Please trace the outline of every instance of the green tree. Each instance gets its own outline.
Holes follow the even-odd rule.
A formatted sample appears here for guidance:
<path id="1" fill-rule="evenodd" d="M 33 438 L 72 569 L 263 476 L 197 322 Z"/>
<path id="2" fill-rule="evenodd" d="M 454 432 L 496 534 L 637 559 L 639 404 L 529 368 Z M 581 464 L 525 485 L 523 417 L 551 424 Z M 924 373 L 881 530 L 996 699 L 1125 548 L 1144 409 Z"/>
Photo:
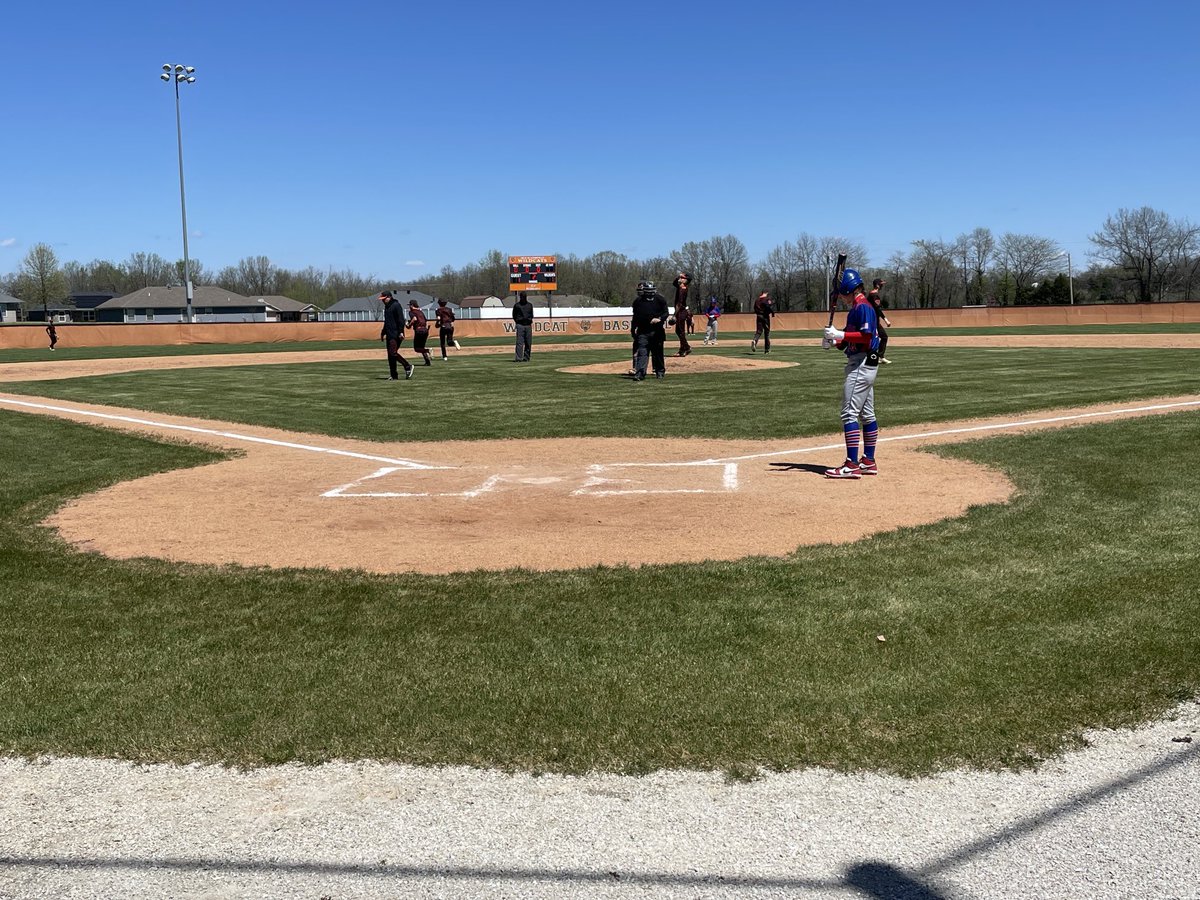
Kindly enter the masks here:
<path id="1" fill-rule="evenodd" d="M 67 281 L 61 269 L 56 255 L 49 245 L 38 243 L 30 250 L 21 262 L 16 289 L 20 298 L 25 301 L 27 308 L 39 305 L 45 310 L 52 301 L 58 303 L 66 298 L 67 290 Z"/>

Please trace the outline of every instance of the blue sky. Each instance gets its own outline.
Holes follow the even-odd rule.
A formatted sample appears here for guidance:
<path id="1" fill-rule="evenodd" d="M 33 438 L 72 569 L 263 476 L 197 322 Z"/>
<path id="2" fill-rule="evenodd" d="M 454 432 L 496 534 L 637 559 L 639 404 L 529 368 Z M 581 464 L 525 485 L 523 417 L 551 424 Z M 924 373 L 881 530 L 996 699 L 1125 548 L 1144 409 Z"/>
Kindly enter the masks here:
<path id="1" fill-rule="evenodd" d="M 744 240 L 754 260 L 796 234 L 842 235 L 862 242 L 877 265 L 918 237 L 947 239 L 980 226 L 1053 238 L 1085 265 L 1089 236 L 1118 208 L 1149 205 L 1178 218 L 1200 219 L 1199 5 L 1191 2 L 891 3 L 632 3 L 336 3 L 67 3 L 8 5 L 0 15 L 6 37 L 0 72 L 6 132 L 0 162 L 0 273 L 13 271 L 33 243 L 50 243 L 61 260 L 123 259 L 140 250 L 177 260 L 182 254 L 173 93 L 158 77 L 163 62 L 196 66 L 197 82 L 181 89 L 190 253 L 213 271 L 255 254 L 291 269 L 311 265 L 403 279 L 474 261 L 493 247 L 510 254 L 621 252 L 638 258 L 666 254 L 684 242 L 730 233 Z"/>

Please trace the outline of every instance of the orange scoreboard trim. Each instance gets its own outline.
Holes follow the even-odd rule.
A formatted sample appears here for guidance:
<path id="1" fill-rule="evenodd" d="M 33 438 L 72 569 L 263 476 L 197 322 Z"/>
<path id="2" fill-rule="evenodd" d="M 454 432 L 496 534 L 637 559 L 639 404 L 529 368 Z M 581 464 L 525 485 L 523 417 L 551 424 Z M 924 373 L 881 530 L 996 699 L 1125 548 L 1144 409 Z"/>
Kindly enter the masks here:
<path id="1" fill-rule="evenodd" d="M 557 291 L 556 256 L 509 256 L 510 290 L 515 293 L 525 291 Z"/>

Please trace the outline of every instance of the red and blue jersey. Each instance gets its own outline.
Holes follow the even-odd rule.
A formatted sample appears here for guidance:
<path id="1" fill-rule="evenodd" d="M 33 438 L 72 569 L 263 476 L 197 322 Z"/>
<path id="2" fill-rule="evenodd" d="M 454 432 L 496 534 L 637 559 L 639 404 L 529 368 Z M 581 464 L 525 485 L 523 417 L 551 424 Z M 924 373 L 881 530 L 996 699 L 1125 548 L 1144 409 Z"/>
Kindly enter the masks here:
<path id="1" fill-rule="evenodd" d="M 876 311 L 861 293 L 855 296 L 855 302 L 849 313 L 843 330 L 846 336 L 841 348 L 848 355 L 877 351 L 881 342 L 878 333 L 878 320 Z"/>

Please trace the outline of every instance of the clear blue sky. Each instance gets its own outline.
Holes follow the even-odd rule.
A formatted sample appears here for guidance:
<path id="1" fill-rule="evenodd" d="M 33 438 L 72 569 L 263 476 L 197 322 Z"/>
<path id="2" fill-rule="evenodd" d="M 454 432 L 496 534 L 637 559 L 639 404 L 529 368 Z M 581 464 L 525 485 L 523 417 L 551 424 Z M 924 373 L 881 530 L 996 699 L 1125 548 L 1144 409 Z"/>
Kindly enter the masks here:
<path id="1" fill-rule="evenodd" d="M 164 61 L 196 66 L 197 82 L 181 90 L 190 252 L 212 271 L 259 254 L 284 267 L 348 268 L 381 277 L 414 278 L 476 260 L 492 247 L 508 254 L 622 252 L 639 258 L 667 253 L 684 242 L 732 232 L 745 242 L 753 260 L 800 233 L 847 236 L 864 244 L 876 265 L 917 238 L 950 238 L 980 226 L 1053 238 L 1084 266 L 1090 234 L 1120 207 L 1152 206 L 1178 218 L 1200 219 L 1199 5 L 1193 2 L 820 3 L 608 2 L 603 4 L 430 2 L 94 3 L 8 4 L 0 16 L 6 40 L 0 63 L 5 131 L 0 159 L 0 273 L 12 272 L 33 243 L 50 243 L 61 260 L 124 259 L 137 250 L 182 257 L 173 92 L 157 78 Z"/>

